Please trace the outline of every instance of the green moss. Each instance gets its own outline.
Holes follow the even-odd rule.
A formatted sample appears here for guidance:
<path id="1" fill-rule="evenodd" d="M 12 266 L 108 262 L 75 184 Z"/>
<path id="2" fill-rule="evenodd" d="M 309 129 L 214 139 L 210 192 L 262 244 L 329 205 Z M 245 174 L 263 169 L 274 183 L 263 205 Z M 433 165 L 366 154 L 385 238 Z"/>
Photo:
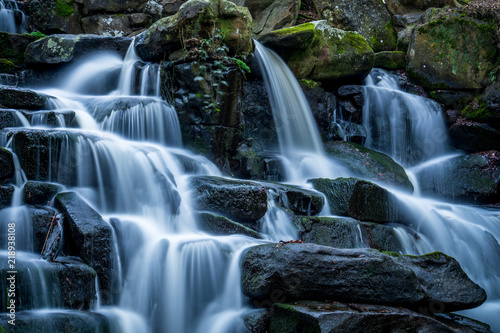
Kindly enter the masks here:
<path id="1" fill-rule="evenodd" d="M 320 86 L 320 83 L 313 80 L 307 79 L 300 79 L 299 82 L 302 86 L 307 88 L 312 89 L 316 88 Z"/>
<path id="2" fill-rule="evenodd" d="M 472 103 L 468 105 L 461 111 L 461 115 L 468 119 L 472 120 L 476 120 L 483 121 L 491 119 L 494 115 L 492 113 L 489 109 L 485 102 L 481 100 L 480 103 Z"/>
<path id="3" fill-rule="evenodd" d="M 7 59 L 0 58 L 0 73 L 4 73 L 13 74 L 15 69 L 15 64 L 9 60 Z"/>
<path id="4" fill-rule="evenodd" d="M 351 32 L 346 32 L 346 35 L 342 38 L 341 43 L 343 44 L 338 44 L 338 52 L 341 54 L 345 52 L 344 46 L 348 46 L 354 50 L 357 54 L 366 52 L 368 48 L 369 49 L 371 50 L 371 48 L 364 37 L 357 33 Z"/>
<path id="5" fill-rule="evenodd" d="M 315 30 L 315 25 L 312 23 L 306 23 L 288 28 L 280 29 L 273 32 L 277 33 L 280 36 L 284 36 L 292 34 L 294 34 L 305 31 L 311 31 Z"/>
<path id="6" fill-rule="evenodd" d="M 63 17 L 71 16 L 74 12 L 73 8 L 74 0 L 56 0 L 55 3 L 56 9 L 55 7 L 56 13 L 57 15 Z"/>
<path id="7" fill-rule="evenodd" d="M 400 257 L 404 255 L 401 254 L 396 252 L 390 251 L 381 251 L 381 253 L 388 255 L 392 257 Z"/>

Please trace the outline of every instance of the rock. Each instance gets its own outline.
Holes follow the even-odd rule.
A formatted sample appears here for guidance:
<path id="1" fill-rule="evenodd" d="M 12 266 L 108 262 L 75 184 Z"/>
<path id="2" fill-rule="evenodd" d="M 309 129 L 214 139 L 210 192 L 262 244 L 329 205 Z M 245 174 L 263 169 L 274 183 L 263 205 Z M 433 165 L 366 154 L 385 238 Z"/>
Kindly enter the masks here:
<path id="1" fill-rule="evenodd" d="M 9 127 L 16 127 L 20 125 L 22 125 L 21 124 L 18 117 L 19 111 L 12 109 L 0 109 L 0 130 Z"/>
<path id="2" fill-rule="evenodd" d="M 413 14 L 399 15 L 397 14 L 393 16 L 393 21 L 395 26 L 405 28 L 409 26 L 414 25 L 418 23 L 422 16 L 422 13 L 417 13 Z"/>
<path id="3" fill-rule="evenodd" d="M 40 94 L 31 90 L 23 88 L 7 87 L 0 87 L 0 104 L 7 108 L 18 109 L 40 110 L 45 108 L 50 97 L 51 96 Z"/>
<path id="4" fill-rule="evenodd" d="M 353 194 L 355 184 L 361 180 L 354 178 L 338 178 L 334 180 L 321 178 L 307 180 L 314 186 L 312 187 L 324 194 L 328 202 L 330 210 L 333 215 L 348 216 L 349 214 L 349 208 L 350 200 Z"/>
<path id="5" fill-rule="evenodd" d="M 129 15 L 130 24 L 133 28 L 142 27 L 148 26 L 151 22 L 151 16 L 144 13 L 133 13 Z"/>
<path id="6" fill-rule="evenodd" d="M 15 67 L 14 63 L 9 60 L 1 58 L 0 59 L 0 73 L 14 74 L 15 72 Z"/>
<path id="7" fill-rule="evenodd" d="M 8 180 L 14 176 L 15 169 L 14 164 L 12 152 L 2 147 L 0 147 L 0 182 L 3 181 Z"/>
<path id="8" fill-rule="evenodd" d="M 422 287 L 425 291 L 428 298 L 433 300 L 434 305 L 439 304 L 441 311 L 434 312 L 450 312 L 464 309 L 477 307 L 486 301 L 486 292 L 471 280 L 468 277 L 461 267 L 457 260 L 440 252 L 434 252 L 421 256 L 399 255 L 395 255 L 395 260 L 413 270 L 421 282 Z"/>
<path id="9" fill-rule="evenodd" d="M 410 26 L 406 28 L 405 29 L 398 32 L 397 41 L 397 50 L 400 51 L 404 52 L 405 54 L 409 53 L 407 52 L 409 47 L 415 26 Z"/>
<path id="10" fill-rule="evenodd" d="M 206 39 L 213 38 L 216 33 L 215 29 L 219 29 L 222 37 L 222 44 L 228 47 L 230 56 L 239 55 L 252 52 L 251 31 L 252 18 L 247 8 L 237 6 L 228 0 L 212 0 L 208 1 L 198 0 L 191 0 L 182 5 L 177 14 L 163 18 L 154 23 L 146 32 L 138 36 L 135 44 L 138 54 L 146 61 L 160 61 L 168 58 L 168 55 L 177 51 L 186 51 L 182 54 L 188 53 L 182 42 L 194 39 Z"/>
<path id="11" fill-rule="evenodd" d="M 449 129 L 450 137 L 455 148 L 463 150 L 468 153 L 472 153 L 477 152 L 493 150 L 500 150 L 500 131 L 486 123 L 482 123 L 459 118 Z"/>
<path id="12" fill-rule="evenodd" d="M 75 118 L 75 112 L 67 110 L 62 111 L 56 110 L 53 111 L 47 110 L 32 112 L 34 111 L 24 111 L 22 112 L 24 116 L 33 126 L 59 127 L 74 127 L 77 122 Z"/>
<path id="13" fill-rule="evenodd" d="M 205 231 L 218 235 L 223 235 L 240 234 L 248 236 L 255 238 L 260 239 L 262 238 L 259 233 L 239 223 L 233 221 L 223 216 L 218 215 L 210 213 L 198 213 L 199 226 Z"/>
<path id="14" fill-rule="evenodd" d="M 64 223 L 63 227 L 65 240 L 64 253 L 68 255 L 73 255 L 79 257 L 96 271 L 99 284 L 99 288 L 101 296 L 101 300 L 103 304 L 114 304 L 118 299 L 118 295 L 120 288 L 116 274 L 118 259 L 114 243 L 113 231 L 111 226 L 75 192 L 64 192 L 58 194 L 55 199 L 55 207 L 64 215 Z"/>
<path id="15" fill-rule="evenodd" d="M 132 33 L 132 29 L 130 20 L 128 16 L 112 15 L 97 15 L 95 16 L 90 16 L 86 17 L 81 20 L 83 29 L 85 34 L 93 34 L 107 36 L 120 37 L 124 37 Z"/>
<path id="16" fill-rule="evenodd" d="M 24 186 L 23 191 L 24 203 L 31 205 L 49 205 L 54 196 L 61 190 L 62 190 L 62 186 L 58 184 L 50 183 L 35 181 L 27 181 Z"/>
<path id="17" fill-rule="evenodd" d="M 325 21 L 315 21 L 288 28 L 277 30 L 259 37 L 259 41 L 279 54 L 287 64 L 298 79 L 310 79 L 316 81 L 328 83 L 337 80 L 363 80 L 371 70 L 373 66 L 374 53 L 363 36 L 355 32 L 333 28 Z"/>
<path id="18" fill-rule="evenodd" d="M 268 190 L 273 190 L 277 196 L 278 203 L 284 207 L 291 210 L 294 214 L 301 215 L 318 215 L 322 210 L 325 203 L 323 195 L 317 192 L 296 186 L 283 184 L 262 182 L 261 184 Z"/>
<path id="19" fill-rule="evenodd" d="M 396 15 L 402 15 L 414 13 L 420 13 L 430 8 L 439 8 L 447 6 L 455 7 L 458 6 L 457 2 L 454 0 L 386 0 L 385 2 L 388 10 L 391 14 Z"/>
<path id="20" fill-rule="evenodd" d="M 270 312 L 265 309 L 259 309 L 249 312 L 251 313 L 246 314 L 243 320 L 245 326 L 250 333 L 265 333 L 269 332 L 269 322 Z"/>
<path id="21" fill-rule="evenodd" d="M 357 177 L 364 178 L 368 180 L 374 180 L 383 184 L 394 186 L 407 191 L 413 192 L 413 186 L 409 180 L 404 169 L 389 156 L 354 143 L 337 141 L 335 142 L 330 142 L 325 146 L 325 150 L 328 155 L 347 168 Z"/>
<path id="22" fill-rule="evenodd" d="M 7 135 L 12 138 L 12 150 L 18 157 L 21 166 L 28 180 L 33 180 L 55 182 L 68 185 L 76 185 L 77 179 L 77 166 L 76 149 L 73 148 L 78 136 L 71 133 L 57 130 L 32 129 L 9 129 Z"/>
<path id="23" fill-rule="evenodd" d="M 256 222 L 266 214 L 267 210 L 267 197 L 266 188 L 260 184 L 255 182 L 230 179 L 226 178 L 206 176 L 196 176 L 191 178 L 191 185 L 194 191 L 193 196 L 195 200 L 195 205 L 198 210 L 206 210 L 221 214 L 237 222 L 242 223 L 251 227 L 255 227 Z"/>
<path id="24" fill-rule="evenodd" d="M 43 0 L 41 1 L 30 1 L 28 7 L 28 11 L 30 15 L 30 20 L 33 24 L 36 31 L 37 30 L 49 34 L 79 34 L 83 33 L 80 21 L 82 17 L 80 13 L 78 1 L 53 1 Z"/>
<path id="25" fill-rule="evenodd" d="M 233 157 L 237 154 L 237 148 L 242 144 L 243 120 L 241 105 L 241 90 L 243 79 L 241 72 L 233 66 L 223 69 L 212 63 L 205 63 L 206 70 L 202 73 L 201 64 L 197 62 L 178 65 L 174 67 L 175 74 L 173 78 L 177 84 L 178 89 L 174 91 L 174 103 L 179 119 L 183 142 L 188 148 L 209 158 L 221 169 L 229 173 Z M 219 76 L 212 74 L 217 71 L 222 71 Z M 227 85 L 222 84 L 223 80 Z"/>
<path id="26" fill-rule="evenodd" d="M 352 195 L 349 202 L 349 208 L 348 215 L 359 220 L 383 223 L 398 222 L 401 216 L 400 209 L 400 204 L 398 198 L 384 188 L 372 183 L 364 181 L 357 181 L 354 186 Z"/>
<path id="27" fill-rule="evenodd" d="M 10 207 L 12 202 L 14 192 L 14 188 L 12 185 L 8 185 L 4 186 L 0 185 L 0 208 L 3 207 Z"/>
<path id="28" fill-rule="evenodd" d="M 500 152 L 496 151 L 492 151 L 482 153 L 458 156 L 447 160 L 439 164 L 434 164 L 415 173 L 420 185 L 420 190 L 422 194 L 438 197 L 453 202 L 460 203 L 479 204 L 496 203 L 500 198 Z"/>
<path id="29" fill-rule="evenodd" d="M 117 53 L 124 57 L 132 39 L 121 37 L 110 37 L 91 35 L 52 35 L 30 44 L 26 50 L 26 54 L 25 59 L 27 64 L 38 68 L 44 65 L 54 65 L 67 63 L 75 60 L 84 58 L 91 53 L 98 51 L 109 51 Z"/>
<path id="30" fill-rule="evenodd" d="M 500 123 L 500 81 L 497 81 L 487 88 L 482 95 L 480 99 L 482 102 L 477 111 L 473 113 L 474 119 L 483 121 L 496 123 Z M 469 119 L 470 115 L 463 115 Z"/>
<path id="31" fill-rule="evenodd" d="M 305 217 L 301 216 L 297 218 L 303 230 L 299 230 L 299 238 L 308 243 L 312 243 L 339 248 L 358 248 L 367 247 L 376 249 L 382 251 L 401 252 L 403 249 L 392 227 L 378 224 L 377 223 L 361 222 L 351 218 L 333 217 Z"/>
<path id="32" fill-rule="evenodd" d="M 460 18 L 454 16 L 435 20 L 415 28 L 408 51 L 408 61 L 407 72 L 408 76 L 424 87 L 430 89 L 447 89 L 456 90 L 479 89 L 483 88 L 483 82 L 496 61 L 498 53 L 496 45 L 498 41 L 494 25 L 466 17 Z"/>
<path id="33" fill-rule="evenodd" d="M 312 80 L 302 79 L 299 82 L 303 90 L 317 125 L 324 142 L 332 139 L 332 135 L 334 123 L 333 123 L 337 102 L 337 97 L 331 92 L 325 91 L 320 85 L 320 84 Z"/>
<path id="34" fill-rule="evenodd" d="M 293 244 L 267 244 L 251 247 L 242 255 L 242 290 L 245 295 L 255 300 L 254 304 L 261 306 L 298 300 L 353 302 L 402 306 L 410 308 L 426 307 L 436 303 L 441 305 L 441 312 L 476 307 L 485 301 L 486 293 L 466 276 L 455 259 L 438 253 L 410 258 L 404 256 L 394 257 L 369 249 L 340 249 L 305 243 Z M 461 283 L 459 290 L 470 289 L 463 295 L 457 295 L 455 288 Z M 450 272 L 456 275 L 449 276 Z M 438 282 L 434 279 L 443 279 Z"/>
<path id="35" fill-rule="evenodd" d="M 277 332 L 284 333 L 300 332 L 305 331 L 326 333 L 335 332 L 364 332 L 368 333 L 409 331 L 418 332 L 443 332 L 452 333 L 457 331 L 470 333 L 477 332 L 489 332 L 484 323 L 481 331 L 476 331 L 478 324 L 472 324 L 460 322 L 450 324 L 441 322 L 438 318 L 432 317 L 400 307 L 398 308 L 380 305 L 332 303 L 323 303 L 307 301 L 302 301 L 291 304 L 274 304 L 270 319 L 269 332 L 273 333 Z"/>
<path id="36" fill-rule="evenodd" d="M 24 64 L 25 52 L 26 49 L 29 44 L 39 39 L 39 37 L 27 34 L 13 34 L 5 32 L 0 32 L 0 59 L 4 59 L 9 61 L 15 65 L 20 66 Z"/>
<path id="37" fill-rule="evenodd" d="M 92 13 L 99 12 L 115 13 L 132 12 L 138 12 L 140 8 L 147 1 L 141 0 L 123 0 L 118 2 L 111 0 L 91 0 L 87 2 L 84 1 L 84 11 Z"/>
<path id="38" fill-rule="evenodd" d="M 385 51 L 381 52 L 375 53 L 374 67 L 383 68 L 392 70 L 399 69 L 406 69 L 406 58 L 404 52 L 398 51 Z"/>
<path id="39" fill-rule="evenodd" d="M 340 29 L 359 32 L 368 42 L 370 46 L 375 52 L 396 50 L 396 39 L 397 35 L 392 22 L 391 16 L 384 3 L 376 0 L 335 0 L 331 1 L 325 0 L 316 0 L 318 9 L 321 17 L 327 20 L 331 26 Z"/>
<path id="40" fill-rule="evenodd" d="M 44 315 L 34 315 L 33 312 L 16 312 L 15 326 L 9 325 L 8 322 L 10 319 L 7 314 L 0 315 L 0 327 L 5 327 L 9 328 L 9 333 L 38 332 L 67 332 L 69 328 L 73 333 L 82 333 L 105 332 L 110 331 L 114 327 L 120 327 L 118 323 L 113 321 L 109 316 L 97 312 L 89 311 L 77 311 L 54 310 L 44 312 Z"/>
<path id="41" fill-rule="evenodd" d="M 33 253 L 41 254 L 47 237 L 49 233 L 50 226 L 54 217 L 58 217 L 62 223 L 63 215 L 57 215 L 57 211 L 53 209 L 52 210 L 47 207 L 39 208 L 29 207 L 29 213 L 31 218 L 33 230 Z"/>
<path id="42" fill-rule="evenodd" d="M 239 6 L 247 7 L 249 10 L 253 20 L 252 31 L 254 35 L 264 34 L 279 29 L 293 26 L 296 22 L 301 4 L 300 0 L 268 0 L 264 1 L 260 0 L 230 0 Z"/>
<path id="43" fill-rule="evenodd" d="M 231 173 L 234 177 L 242 179 L 260 180 L 277 182 L 286 180 L 286 171 L 283 166 L 282 162 L 276 154 L 263 152 L 258 152 L 244 143 L 237 148 L 235 157 L 233 155 L 230 165 L 231 169 Z"/>
<path id="44" fill-rule="evenodd" d="M 90 267 L 77 261 L 65 260 L 63 262 L 51 263 L 36 259 L 36 255 L 28 259 L 16 258 L 16 286 L 23 286 L 16 288 L 16 312 L 37 309 L 58 307 L 64 309 L 87 310 L 91 309 L 95 304 L 97 297 L 95 286 L 96 272 Z M 7 265 L 8 260 L 6 254 L 1 256 L 2 262 L 0 265 L 0 270 L 3 276 L 7 277 L 10 270 Z M 0 286 L 4 292 L 10 283 L 7 279 L 0 280 Z M 7 298 L 2 297 L 0 301 L 0 306 L 5 309 L 7 308 Z"/>
<path id="45" fill-rule="evenodd" d="M 473 95 L 470 93 L 461 91 L 441 90 L 435 90 L 430 93 L 430 97 L 434 100 L 442 104 L 446 107 L 456 109 L 462 109 L 473 99 Z"/>

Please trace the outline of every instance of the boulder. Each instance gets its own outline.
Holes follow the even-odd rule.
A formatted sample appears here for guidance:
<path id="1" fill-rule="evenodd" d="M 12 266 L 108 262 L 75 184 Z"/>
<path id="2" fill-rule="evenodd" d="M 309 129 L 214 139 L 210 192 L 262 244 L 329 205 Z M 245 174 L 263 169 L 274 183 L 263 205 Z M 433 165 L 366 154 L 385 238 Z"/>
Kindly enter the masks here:
<path id="1" fill-rule="evenodd" d="M 387 69 L 391 70 L 400 69 L 406 69 L 406 58 L 404 52 L 400 51 L 384 51 L 382 52 L 375 53 L 374 67 Z"/>
<path id="2" fill-rule="evenodd" d="M 54 196 L 61 190 L 62 190 L 62 186 L 58 184 L 35 181 L 27 181 L 24 186 L 23 191 L 23 196 L 25 204 L 34 205 L 49 205 Z"/>
<path id="3" fill-rule="evenodd" d="M 439 8 L 447 6 L 455 7 L 459 5 L 455 0 L 385 0 L 385 3 L 390 13 L 394 15 L 403 15 L 415 13 L 420 13 L 430 8 Z"/>
<path id="4" fill-rule="evenodd" d="M 71 62 L 75 60 L 84 58 L 90 54 L 99 51 L 109 51 L 117 53 L 124 57 L 130 44 L 133 39 L 122 37 L 110 37 L 91 35 L 59 35 L 55 34 L 47 37 L 30 44 L 26 50 L 26 54 L 25 59 L 27 64 L 38 68 L 43 65 L 57 65 Z"/>
<path id="5" fill-rule="evenodd" d="M 4 59 L 9 61 L 15 65 L 20 66 L 24 64 L 25 52 L 28 45 L 33 42 L 40 38 L 40 37 L 28 34 L 15 34 L 4 32 L 0 32 L 0 59 Z"/>
<path id="6" fill-rule="evenodd" d="M 352 303 L 366 303 L 403 306 L 409 308 L 427 307 L 435 303 L 440 304 L 442 312 L 476 307 L 486 301 L 486 293 L 466 276 L 455 259 L 439 253 L 435 253 L 408 259 L 404 256 L 394 257 L 369 249 L 339 249 L 306 243 L 282 244 L 267 244 L 251 247 L 242 255 L 242 290 L 245 295 L 254 299 L 256 305 L 267 305 L 298 300 L 336 301 Z M 461 295 L 456 293 L 457 286 L 465 294 Z"/>
<path id="7" fill-rule="evenodd" d="M 27 7 L 34 29 L 49 34 L 79 34 L 83 33 L 80 21 L 82 17 L 79 8 L 79 4 L 83 1 L 57 1 L 41 0 L 39 1 L 30 1 Z M 85 1 L 86 4 L 89 1 Z"/>
<path id="8" fill-rule="evenodd" d="M 0 105 L 3 105 L 5 107 L 15 109 L 22 109 L 37 110 L 44 109 L 47 105 L 50 96 L 38 93 L 33 91 L 29 89 L 12 87 L 0 87 Z"/>
<path id="9" fill-rule="evenodd" d="M 55 199 L 55 207 L 63 214 L 64 220 L 63 228 L 65 242 L 63 250 L 65 254 L 79 257 L 96 271 L 98 281 L 102 304 L 113 304 L 117 301 L 120 288 L 118 284 L 117 270 L 118 266 L 118 257 L 115 247 L 112 227 L 91 207 L 75 192 L 64 192 L 58 194 Z"/>
<path id="10" fill-rule="evenodd" d="M 99 12 L 116 13 L 131 12 L 135 12 L 139 11 L 140 7 L 143 6 L 146 1 L 144 0 L 126 0 L 118 1 L 108 0 L 91 0 L 89 1 L 83 1 L 84 5 L 84 11 L 92 13 Z"/>
<path id="11" fill-rule="evenodd" d="M 305 217 L 301 216 L 297 218 L 301 228 L 299 228 L 299 238 L 308 243 L 312 243 L 339 248 L 358 248 L 367 247 L 376 249 L 381 251 L 401 252 L 403 249 L 392 227 L 378 224 L 377 223 L 361 222 L 351 218 L 337 217 Z"/>
<path id="12" fill-rule="evenodd" d="M 247 8 L 237 6 L 232 2 L 225 0 L 212 0 L 208 1 L 198 0 L 190 0 L 181 6 L 177 14 L 163 18 L 154 23 L 147 31 L 138 36 L 135 43 L 138 54 L 146 61 L 160 61 L 168 58 L 170 54 L 176 51 L 186 51 L 184 41 L 195 39 L 208 39 L 213 38 L 219 28 L 222 39 L 222 45 L 228 46 L 229 56 L 239 55 L 252 50 L 251 31 L 252 18 Z"/>
<path id="13" fill-rule="evenodd" d="M 63 215 L 58 215 L 56 210 L 48 207 L 29 207 L 29 213 L 31 218 L 33 230 L 33 252 L 35 253 L 42 254 L 42 250 L 45 244 L 46 249 L 47 247 L 45 241 L 51 229 L 50 225 L 53 221 L 54 217 L 58 218 L 62 225 Z M 55 227 L 53 223 L 52 228 Z"/>
<path id="14" fill-rule="evenodd" d="M 434 100 L 441 104 L 446 108 L 451 108 L 456 110 L 460 110 L 466 107 L 467 104 L 473 100 L 474 96 L 469 92 L 446 90 L 436 90 L 431 92 L 430 93 L 430 97 Z"/>
<path id="15" fill-rule="evenodd" d="M 500 152 L 496 151 L 491 151 L 476 154 L 464 155 L 448 159 L 441 163 L 432 165 L 416 173 L 420 188 L 422 194 L 438 197 L 448 201 L 460 203 L 478 204 L 497 203 L 500 199 Z"/>
<path id="16" fill-rule="evenodd" d="M 24 172 L 28 180 L 32 180 L 56 182 L 68 185 L 75 185 L 78 179 L 77 174 L 77 164 L 76 149 L 73 148 L 77 138 L 75 134 L 57 130 L 31 129 L 15 129 L 10 129 L 7 133 L 8 137 L 12 137 L 12 150 L 18 157 L 20 165 Z"/>
<path id="17" fill-rule="evenodd" d="M 3 181 L 11 179 L 14 175 L 15 170 L 12 152 L 2 147 L 0 147 L 0 182 Z"/>
<path id="18" fill-rule="evenodd" d="M 325 144 L 325 150 L 328 155 L 347 168 L 352 172 L 354 176 L 376 181 L 391 186 L 395 186 L 401 189 L 412 192 L 413 186 L 407 176 L 404 168 L 397 163 L 389 156 L 354 143 L 343 141 L 336 141 Z"/>
<path id="19" fill-rule="evenodd" d="M 429 89 L 447 89 L 454 90 L 483 89 L 488 78 L 488 74 L 493 68 L 499 52 L 496 46 L 498 42 L 495 30 L 495 25 L 466 17 L 459 17 L 453 16 L 441 18 L 419 26 L 415 28 L 408 51 L 408 63 L 407 70 L 408 76 L 422 86 Z"/>
<path id="20" fill-rule="evenodd" d="M 296 22 L 299 11 L 302 2 L 298 0 L 268 0 L 264 1 L 260 0 L 230 0 L 239 6 L 247 7 L 248 8 L 253 19 L 252 31 L 254 35 L 264 34 L 279 29 L 293 26 Z"/>
<path id="21" fill-rule="evenodd" d="M 62 262 L 50 263 L 40 260 L 36 261 L 35 256 L 28 259 L 16 258 L 16 296 L 16 311 L 23 311 L 35 309 L 50 308 L 59 308 L 79 310 L 88 310 L 92 308 L 97 300 L 97 295 L 95 286 L 96 272 L 90 267 L 80 262 L 66 259 Z M 7 277 L 10 270 L 7 264 L 8 260 L 6 254 L 1 256 L 2 262 L 0 265 L 0 269 L 2 276 Z M 1 279 L 0 286 L 4 292 L 10 284 L 7 279 Z M 0 298 L 0 306 L 5 309 L 7 308 L 7 297 Z"/>
<path id="22" fill-rule="evenodd" d="M 12 202 L 14 191 L 14 186 L 10 185 L 8 185 L 4 186 L 0 185 L 0 208 L 10 207 Z"/>
<path id="23" fill-rule="evenodd" d="M 237 148 L 236 153 L 232 158 L 230 165 L 232 175 L 237 178 L 246 179 L 270 181 L 277 182 L 286 180 L 286 172 L 280 158 L 273 153 L 262 152 L 258 152 L 252 147 L 244 143 Z M 250 137 L 249 143 L 252 144 L 253 142 Z"/>
<path id="24" fill-rule="evenodd" d="M 399 307 L 392 307 L 380 305 L 332 303 L 325 303 L 306 301 L 301 301 L 290 304 L 274 304 L 269 321 L 269 332 L 273 333 L 314 332 L 322 333 L 339 332 L 364 332 L 368 333 L 387 332 L 441 332 L 452 333 L 457 331 L 470 333 L 477 332 L 485 333 L 490 331 L 488 325 L 475 322 L 463 316 L 456 322 L 441 322 L 439 318 L 428 316 L 424 314 Z"/>
<path id="25" fill-rule="evenodd" d="M 133 32 L 129 16 L 123 15 L 97 15 L 95 16 L 90 16 L 86 17 L 81 20 L 83 28 L 85 34 L 93 34 L 106 36 L 121 37 L 125 37 Z"/>
<path id="26" fill-rule="evenodd" d="M 486 123 L 469 120 L 459 117 L 455 123 L 449 127 L 449 132 L 451 140 L 455 148 L 463 150 L 468 153 L 472 153 L 493 150 L 500 150 L 500 131 Z"/>
<path id="27" fill-rule="evenodd" d="M 264 185 L 267 191 L 272 190 L 277 196 L 277 203 L 292 211 L 294 214 L 311 216 L 312 215 L 318 215 L 323 209 L 325 202 L 323 195 L 318 192 L 296 186 L 283 184 L 262 182 L 261 184 Z"/>
<path id="28" fill-rule="evenodd" d="M 269 323 L 270 311 L 266 309 L 259 309 L 250 312 L 246 314 L 243 319 L 245 327 L 250 333 L 269 333 Z"/>
<path id="29" fill-rule="evenodd" d="M 277 30 L 259 37 L 259 41 L 279 54 L 287 64 L 298 79 L 309 79 L 321 82 L 331 82 L 337 80 L 356 80 L 360 81 L 366 77 L 373 67 L 374 55 L 373 51 L 363 36 L 356 32 L 346 31 L 331 27 L 325 20 L 306 23 L 294 27 Z"/>
<path id="30" fill-rule="evenodd" d="M 250 181 L 245 181 L 219 177 L 203 176 L 196 176 L 191 178 L 191 185 L 194 191 L 193 196 L 195 200 L 195 205 L 198 210 L 204 210 L 217 213 L 227 217 L 235 221 L 255 228 L 257 221 L 263 217 L 267 211 L 267 197 L 266 188 L 259 183 Z"/>
<path id="31" fill-rule="evenodd" d="M 254 230 L 247 227 L 239 223 L 233 221 L 225 217 L 216 214 L 208 213 L 198 213 L 198 224 L 202 230 L 211 233 L 218 235 L 224 235 L 239 234 L 248 236 L 259 239 L 262 238 L 259 233 Z"/>
<path id="32" fill-rule="evenodd" d="M 376 0 L 316 0 L 319 14 L 322 18 L 327 20 L 331 26 L 344 30 L 355 31 L 359 32 L 368 42 L 370 46 L 375 52 L 384 51 L 391 51 L 396 49 L 396 39 L 397 35 L 392 22 L 391 16 L 383 2 Z"/>

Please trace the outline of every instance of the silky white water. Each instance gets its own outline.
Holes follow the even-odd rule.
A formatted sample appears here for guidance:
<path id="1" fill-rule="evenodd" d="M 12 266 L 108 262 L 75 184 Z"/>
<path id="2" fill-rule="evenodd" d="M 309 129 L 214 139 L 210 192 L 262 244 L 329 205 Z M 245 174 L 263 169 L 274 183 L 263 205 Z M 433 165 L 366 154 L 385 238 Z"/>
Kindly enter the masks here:
<path id="1" fill-rule="evenodd" d="M 16 1 L 8 0 L 0 0 L 0 32 L 18 33 L 22 33 L 26 32 L 26 18 L 24 14 L 18 7 Z"/>

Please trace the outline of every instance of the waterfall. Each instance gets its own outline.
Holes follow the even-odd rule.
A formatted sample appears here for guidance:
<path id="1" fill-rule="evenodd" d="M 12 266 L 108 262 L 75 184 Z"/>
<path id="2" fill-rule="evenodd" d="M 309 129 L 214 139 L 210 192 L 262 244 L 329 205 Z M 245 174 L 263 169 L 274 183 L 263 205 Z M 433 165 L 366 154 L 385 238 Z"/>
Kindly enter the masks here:
<path id="1" fill-rule="evenodd" d="M 334 178 L 349 175 L 344 168 L 325 156 L 322 142 L 308 103 L 302 90 L 294 75 L 283 60 L 273 51 L 264 47 L 258 41 L 254 40 L 256 57 L 259 63 L 269 97 L 279 141 L 281 155 L 287 175 L 287 181 L 294 183 L 304 183 L 307 179 L 321 176 Z"/>
<path id="2" fill-rule="evenodd" d="M 17 33 L 26 33 L 26 18 L 23 12 L 19 9 L 16 1 L 12 0 L 0 0 L 0 32 Z"/>

